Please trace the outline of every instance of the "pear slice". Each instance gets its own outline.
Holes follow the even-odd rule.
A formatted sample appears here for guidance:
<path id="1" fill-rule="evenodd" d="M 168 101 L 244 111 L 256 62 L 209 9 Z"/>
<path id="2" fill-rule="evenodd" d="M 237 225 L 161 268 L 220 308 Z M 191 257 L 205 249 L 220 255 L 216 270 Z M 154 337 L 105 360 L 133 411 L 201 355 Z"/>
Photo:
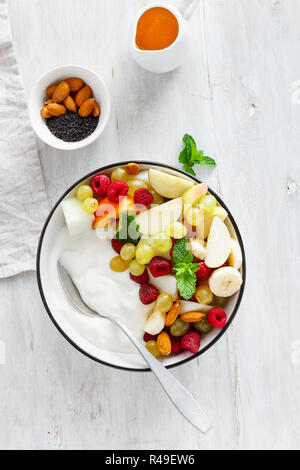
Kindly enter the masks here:
<path id="1" fill-rule="evenodd" d="M 183 301 L 182 299 L 181 304 L 181 314 L 192 312 L 198 312 L 207 313 L 214 308 L 213 306 L 209 305 L 200 304 L 196 302 L 190 301 Z"/>
<path id="2" fill-rule="evenodd" d="M 218 217 L 214 217 L 211 227 L 207 243 L 207 249 L 205 261 L 206 265 L 211 268 L 217 268 L 224 265 L 230 255 L 232 246 L 230 233 L 224 222 Z"/>
<path id="3" fill-rule="evenodd" d="M 136 222 L 139 226 L 139 232 L 143 235 L 153 236 L 159 233 L 165 232 L 165 230 L 169 224 L 177 221 L 182 215 L 182 210 L 183 206 L 182 202 L 182 198 L 177 198 L 160 205 L 149 210 L 141 213 L 136 217 Z"/>
<path id="4" fill-rule="evenodd" d="M 153 169 L 149 169 L 149 180 L 150 184 L 155 191 L 162 196 L 169 199 L 175 199 L 181 196 L 190 188 L 195 184 L 190 181 L 183 178 L 177 177 L 164 172 L 158 171 Z"/>
<path id="5" fill-rule="evenodd" d="M 203 211 L 202 210 L 202 215 L 200 223 L 197 226 L 197 237 L 204 240 L 208 238 L 212 224 L 214 218 L 217 217 L 224 222 L 228 216 L 228 214 L 226 210 L 220 206 L 216 206 L 212 213 L 208 214 L 207 214 Z"/>
<path id="6" fill-rule="evenodd" d="M 243 257 L 241 249 L 239 244 L 237 240 L 233 239 L 232 240 L 232 246 L 231 253 L 228 260 L 230 266 L 238 270 L 240 269 L 243 263 Z"/>

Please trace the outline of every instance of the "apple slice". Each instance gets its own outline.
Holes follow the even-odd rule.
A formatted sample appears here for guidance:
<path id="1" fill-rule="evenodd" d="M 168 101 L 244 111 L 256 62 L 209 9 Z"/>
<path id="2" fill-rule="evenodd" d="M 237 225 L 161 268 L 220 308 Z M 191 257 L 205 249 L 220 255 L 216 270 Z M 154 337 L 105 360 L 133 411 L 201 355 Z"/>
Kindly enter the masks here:
<path id="1" fill-rule="evenodd" d="M 94 217 L 83 210 L 82 204 L 77 198 L 71 198 L 64 200 L 61 204 L 66 223 L 71 239 L 75 240 L 83 236 L 87 232 L 92 229 Z"/>
<path id="2" fill-rule="evenodd" d="M 141 234 L 151 236 L 160 233 L 164 232 L 166 228 L 170 223 L 175 222 L 182 216 L 182 198 L 177 198 L 158 206 L 151 209 L 145 212 L 140 213 L 136 218 L 136 222 L 139 226 L 139 231 Z"/>
<path id="3" fill-rule="evenodd" d="M 231 252 L 231 246 L 232 246 L 230 233 L 225 224 L 220 218 L 216 216 L 213 220 L 208 239 L 207 244 L 207 249 L 205 261 L 206 265 L 211 268 L 217 268 L 224 265 L 228 258 Z"/>
<path id="4" fill-rule="evenodd" d="M 164 172 L 158 171 L 153 169 L 149 169 L 149 180 L 150 184 L 155 191 L 162 196 L 169 199 L 173 199 L 177 198 L 181 196 L 190 188 L 195 184 L 190 181 L 183 178 L 177 177 Z"/>
<path id="5" fill-rule="evenodd" d="M 228 214 L 226 210 L 220 206 L 216 206 L 212 213 L 211 214 L 207 214 L 203 211 L 202 215 L 201 220 L 197 227 L 197 237 L 204 240 L 208 238 L 212 224 L 214 218 L 217 217 L 222 221 L 225 221 L 228 216 Z"/>
<path id="6" fill-rule="evenodd" d="M 149 269 L 148 268 L 149 278 L 149 283 L 155 287 L 162 293 L 167 293 L 171 295 L 174 301 L 178 301 L 178 293 L 177 284 L 175 276 L 171 275 L 162 276 L 158 278 L 154 278 L 151 273 Z"/>
<path id="7" fill-rule="evenodd" d="M 206 183 L 202 183 L 193 186 L 186 191 L 182 196 L 185 208 L 185 212 L 191 207 L 197 204 L 203 196 L 207 194 L 208 190 L 208 186 Z"/>
<path id="8" fill-rule="evenodd" d="M 213 306 L 209 305 L 200 304 L 196 302 L 189 301 L 185 301 L 181 300 L 181 314 L 192 312 L 198 312 L 207 313 L 214 308 Z"/>

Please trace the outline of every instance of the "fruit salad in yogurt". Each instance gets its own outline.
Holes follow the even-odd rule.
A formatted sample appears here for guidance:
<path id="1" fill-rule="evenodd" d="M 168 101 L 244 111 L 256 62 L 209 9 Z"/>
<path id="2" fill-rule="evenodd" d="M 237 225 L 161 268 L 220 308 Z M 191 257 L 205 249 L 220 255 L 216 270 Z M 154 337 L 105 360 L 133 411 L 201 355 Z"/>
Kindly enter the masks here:
<path id="1" fill-rule="evenodd" d="M 229 214 L 209 191 L 206 183 L 197 184 L 190 179 L 177 176 L 166 171 L 153 168 L 143 171 L 138 163 L 131 163 L 105 174 L 98 174 L 77 188 L 76 193 L 63 201 L 62 207 L 70 239 L 82 241 L 76 259 L 82 255 L 82 259 L 72 271 L 74 253 L 65 259 L 74 281 L 86 302 L 101 313 L 101 306 L 107 303 L 106 295 L 122 297 L 124 301 L 119 313 L 141 337 L 149 351 L 157 358 L 180 354 L 184 349 L 194 354 L 200 350 L 201 339 L 215 329 L 223 329 L 227 323 L 226 305 L 228 300 L 239 291 L 243 282 L 242 273 L 243 255 L 238 241 L 232 237 L 227 219 Z M 83 250 L 87 243 L 93 243 L 94 263 L 97 269 L 89 270 L 89 262 Z M 89 271 L 89 276 L 83 277 L 82 270 Z M 135 324 L 141 325 L 135 330 Z"/>

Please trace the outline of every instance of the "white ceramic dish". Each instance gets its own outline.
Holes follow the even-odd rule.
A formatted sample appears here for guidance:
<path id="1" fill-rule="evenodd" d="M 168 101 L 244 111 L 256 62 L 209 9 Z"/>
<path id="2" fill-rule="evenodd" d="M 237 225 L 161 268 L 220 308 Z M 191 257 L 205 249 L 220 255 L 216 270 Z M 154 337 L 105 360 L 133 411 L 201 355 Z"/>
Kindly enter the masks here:
<path id="1" fill-rule="evenodd" d="M 107 124 L 110 115 L 111 103 L 109 92 L 105 82 L 94 72 L 86 68 L 71 65 L 67 65 L 53 69 L 41 77 L 34 86 L 30 94 L 28 106 L 29 117 L 33 128 L 39 138 L 47 144 L 57 149 L 64 150 L 76 150 L 88 146 L 98 138 L 104 130 Z M 101 113 L 98 125 L 94 132 L 86 138 L 77 142 L 66 142 L 54 136 L 48 128 L 45 121 L 40 112 L 44 102 L 46 94 L 46 90 L 52 83 L 58 83 L 63 80 L 72 77 L 77 77 L 81 79 L 92 88 L 95 99 L 100 105 L 101 109 Z"/>
<path id="2" fill-rule="evenodd" d="M 148 370 L 138 354 L 128 354 L 109 351 L 99 348 L 94 342 L 93 344 L 85 337 L 84 332 L 73 326 L 61 312 L 53 301 L 53 289 L 57 290 L 56 295 L 59 299 L 63 311 L 64 305 L 70 307 L 69 301 L 64 295 L 57 278 L 55 283 L 50 279 L 49 268 L 52 249 L 58 233 L 65 224 L 64 218 L 60 204 L 63 200 L 71 195 L 75 194 L 77 186 L 85 181 L 89 181 L 97 173 L 109 174 L 117 167 L 125 165 L 130 162 L 123 162 L 101 168 L 82 178 L 68 189 L 58 201 L 50 213 L 41 234 L 37 257 L 37 278 L 41 296 L 45 307 L 52 321 L 64 337 L 78 350 L 92 359 L 110 366 L 128 370 L 141 371 Z M 165 357 L 164 362 L 167 367 L 175 367 L 199 356 L 213 346 L 224 334 L 232 322 L 237 312 L 243 296 L 246 275 L 245 254 L 242 240 L 237 226 L 229 210 L 215 193 L 210 189 L 208 190 L 215 195 L 219 202 L 229 213 L 227 224 L 233 238 L 238 240 L 242 250 L 244 262 L 242 268 L 242 273 L 244 281 L 240 292 L 230 299 L 225 309 L 228 315 L 228 323 L 223 330 L 215 330 L 203 338 L 199 353 L 194 355 L 185 352 L 178 356 Z M 166 165 L 161 165 L 148 162 L 139 162 L 143 170 L 152 167 L 157 168 L 178 176 L 184 176 L 199 183 L 197 179 L 193 178 L 181 171 Z M 74 315 L 78 315 L 78 311 L 74 310 Z"/>

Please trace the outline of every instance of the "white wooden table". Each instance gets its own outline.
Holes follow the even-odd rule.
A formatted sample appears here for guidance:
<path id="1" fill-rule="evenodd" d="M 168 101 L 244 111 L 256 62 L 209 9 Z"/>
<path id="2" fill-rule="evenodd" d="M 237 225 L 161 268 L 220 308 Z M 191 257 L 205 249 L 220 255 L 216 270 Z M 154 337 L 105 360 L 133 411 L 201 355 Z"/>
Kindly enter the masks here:
<path id="1" fill-rule="evenodd" d="M 88 66 L 99 72 L 108 83 L 112 98 L 112 113 L 108 127 L 99 141 L 87 149 L 72 154 L 55 151 L 38 142 L 49 200 L 52 205 L 66 187 L 83 174 L 106 163 L 133 158 L 148 159 L 176 164 L 183 134 L 189 131 L 209 155 L 215 156 L 218 166 L 215 171 L 200 169 L 198 175 L 215 189 L 231 208 L 243 235 L 248 259 L 248 280 L 244 300 L 237 319 L 227 335 L 203 357 L 173 372 L 191 390 L 211 415 L 215 424 L 214 430 L 204 438 L 186 423 L 170 404 L 151 375 L 121 372 L 94 363 L 76 351 L 61 337 L 48 318 L 42 305 L 33 272 L 0 282 L 0 340 L 6 342 L 6 365 L 0 365 L 0 447 L 26 449 L 193 449 L 300 448 L 300 290 L 299 243 L 300 217 L 299 189 L 300 181 L 300 0 L 204 0 L 191 22 L 193 45 L 184 67 L 174 73 L 158 76 L 144 72 L 132 60 L 128 52 L 132 21 L 137 10 L 147 2 L 141 0 L 8 0 L 15 45 L 27 93 L 41 73 L 57 65 L 71 63 Z"/>

